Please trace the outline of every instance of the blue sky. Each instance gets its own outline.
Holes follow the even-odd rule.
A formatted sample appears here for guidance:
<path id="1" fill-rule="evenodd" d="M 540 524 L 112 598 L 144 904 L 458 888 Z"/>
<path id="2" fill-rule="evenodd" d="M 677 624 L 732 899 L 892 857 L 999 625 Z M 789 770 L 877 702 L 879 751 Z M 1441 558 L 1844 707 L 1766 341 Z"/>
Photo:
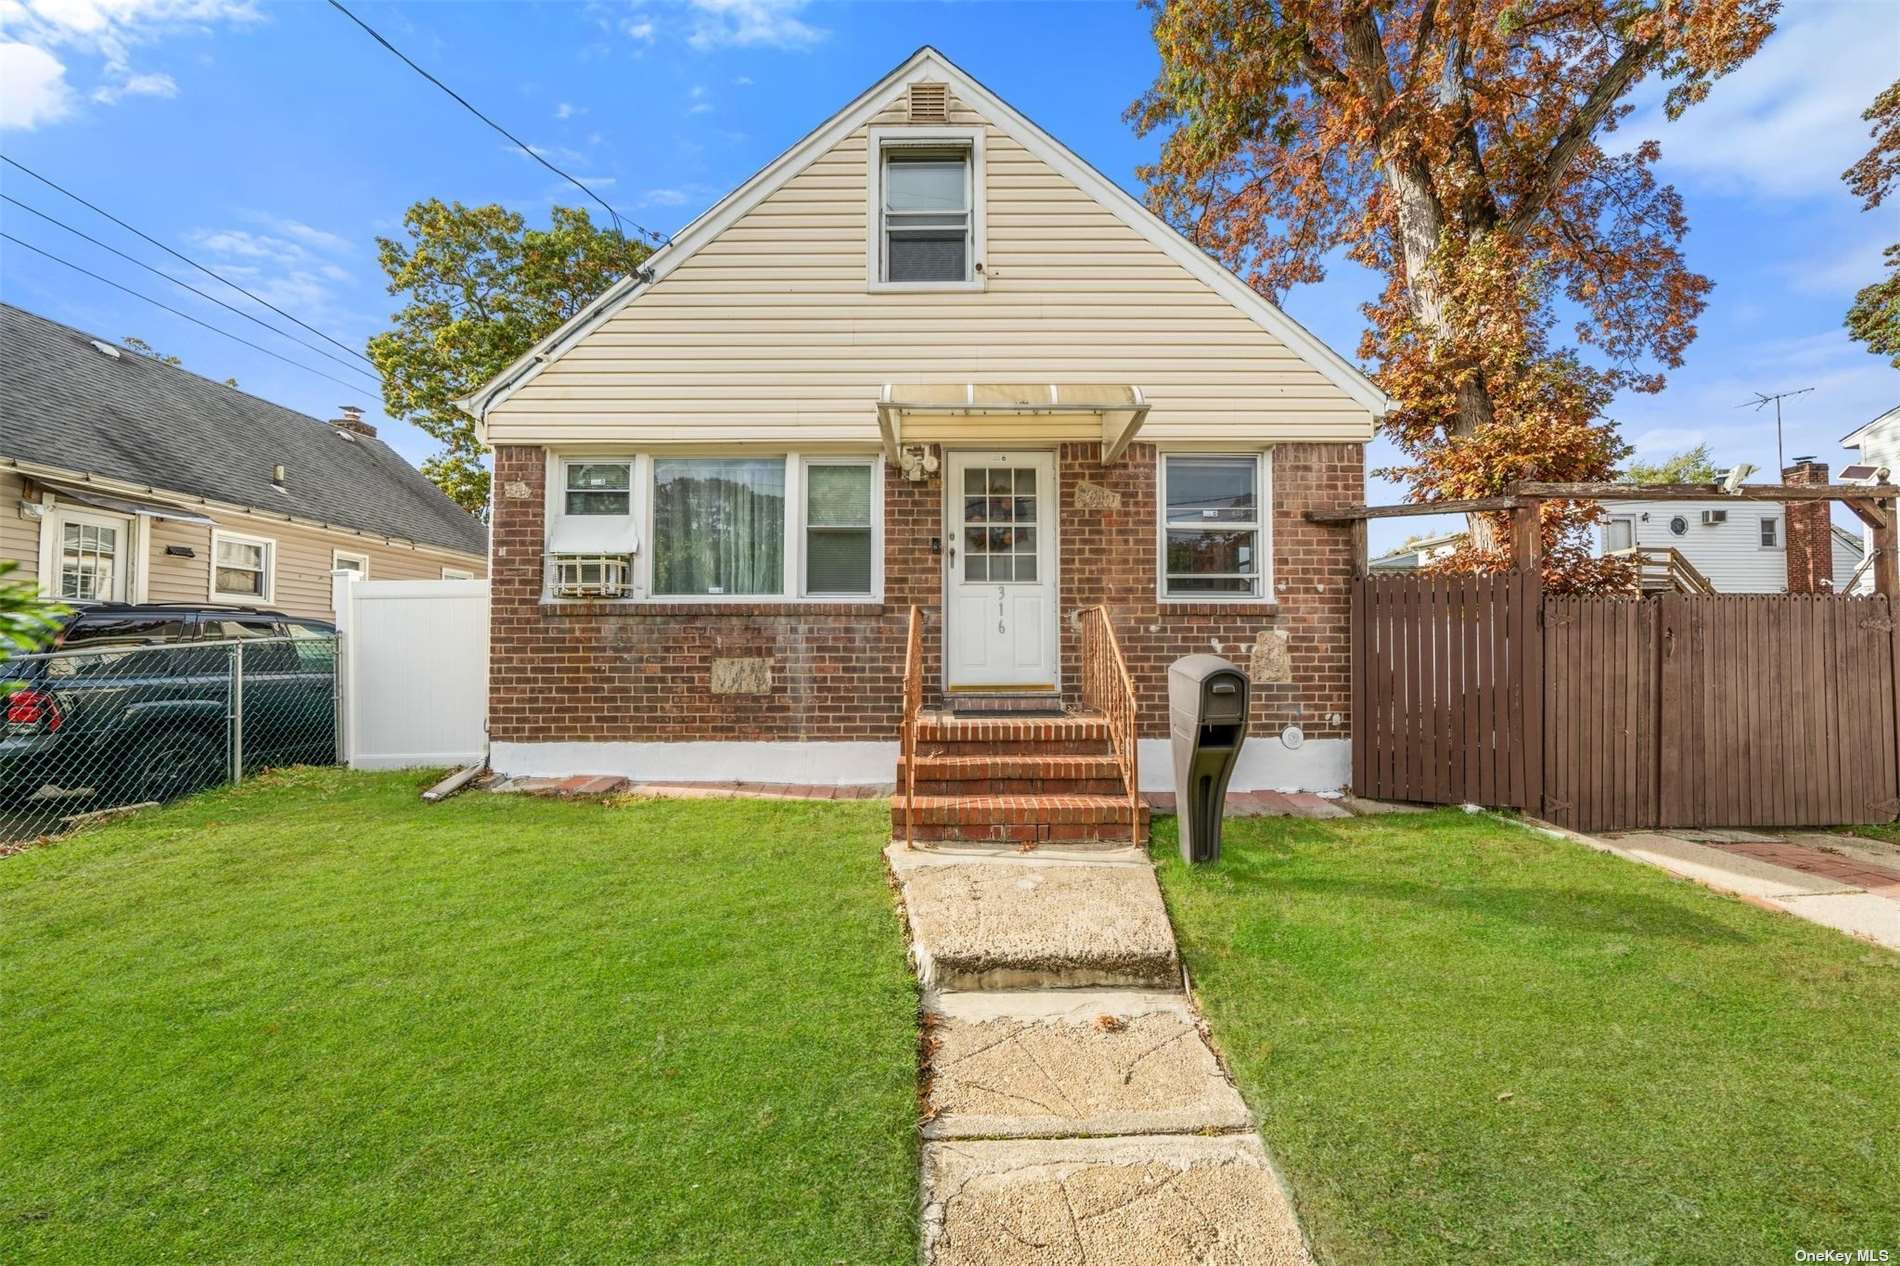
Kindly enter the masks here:
<path id="1" fill-rule="evenodd" d="M 232 277 L 352 347 L 382 326 L 393 307 L 374 261 L 374 237 L 396 231 L 405 206 L 426 196 L 507 204 L 534 218 L 579 196 L 412 73 L 326 4 L 200 0 L 0 0 L 0 144 L 8 155 Z M 1146 13 L 1132 4 L 831 4 L 776 0 L 686 0 L 640 4 L 394 4 L 365 0 L 350 6 L 397 45 L 639 223 L 674 231 L 923 43 L 934 44 L 1110 176 L 1134 189 L 1134 170 L 1156 147 L 1131 135 L 1120 115 L 1157 67 Z M 1900 205 L 1860 214 L 1837 176 L 1867 145 L 1859 113 L 1900 66 L 1900 6 L 1885 0 L 1790 0 L 1779 31 L 1759 55 L 1681 122 L 1662 121 L 1650 86 L 1626 138 L 1659 137 L 1665 175 L 1683 191 L 1690 219 L 1689 260 L 1718 282 L 1698 340 L 1663 395 L 1620 399 L 1612 411 L 1641 454 L 1655 456 L 1707 439 L 1722 459 L 1774 467 L 1773 415 L 1736 408 L 1752 392 L 1816 388 L 1786 405 L 1787 451 L 1840 460 L 1839 435 L 1900 401 L 1900 374 L 1846 339 L 1839 322 L 1855 288 L 1876 277 L 1880 246 L 1900 237 Z M 341 403 L 378 404 L 369 382 L 352 390 L 280 363 L 2 242 L 0 296 L 111 339 L 136 334 L 205 374 L 325 418 Z M 5 231 L 347 380 L 353 376 L 11 206 L 0 204 Z M 1349 267 L 1286 298 L 1289 312 L 1350 356 L 1370 280 Z M 183 267 L 10 168 L 0 168 L 4 192 L 168 270 Z M 418 461 L 431 450 L 426 436 L 379 418 L 395 446 Z"/>

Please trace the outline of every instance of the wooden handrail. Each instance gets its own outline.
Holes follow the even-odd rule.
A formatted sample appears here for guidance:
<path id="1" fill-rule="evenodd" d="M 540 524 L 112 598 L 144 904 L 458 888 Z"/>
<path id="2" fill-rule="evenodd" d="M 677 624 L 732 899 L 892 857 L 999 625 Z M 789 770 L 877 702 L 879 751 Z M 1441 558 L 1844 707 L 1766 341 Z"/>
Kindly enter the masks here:
<path id="1" fill-rule="evenodd" d="M 905 805 L 904 824 L 906 849 L 913 848 L 915 800 L 917 733 L 922 699 L 923 661 L 923 611 L 920 605 L 912 604 L 909 611 L 903 693 L 903 714 L 900 740 L 905 782 Z"/>
<path id="2" fill-rule="evenodd" d="M 1712 595 L 1717 592 L 1712 583 L 1674 546 L 1633 546 L 1610 552 L 1605 556 L 1629 558 L 1636 562 L 1638 591 L 1664 587 L 1680 593 Z"/>
<path id="3" fill-rule="evenodd" d="M 1137 756 L 1137 709 L 1135 689 L 1105 606 L 1094 606 L 1081 611 L 1082 653 L 1081 681 L 1084 705 L 1103 714 L 1110 731 L 1111 742 L 1129 799 L 1132 843 L 1140 845 L 1140 803 Z"/>

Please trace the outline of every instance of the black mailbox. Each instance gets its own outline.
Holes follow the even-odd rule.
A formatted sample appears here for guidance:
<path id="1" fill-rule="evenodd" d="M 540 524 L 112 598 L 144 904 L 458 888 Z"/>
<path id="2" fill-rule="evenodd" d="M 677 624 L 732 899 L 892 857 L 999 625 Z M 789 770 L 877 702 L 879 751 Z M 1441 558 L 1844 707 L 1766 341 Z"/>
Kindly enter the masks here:
<path id="1" fill-rule="evenodd" d="M 1183 858 L 1191 863 L 1218 861 L 1225 793 L 1246 735 L 1250 685 L 1245 674 L 1230 661 L 1208 653 L 1180 658 L 1171 665 L 1169 675 L 1170 722 L 1180 843 Z"/>

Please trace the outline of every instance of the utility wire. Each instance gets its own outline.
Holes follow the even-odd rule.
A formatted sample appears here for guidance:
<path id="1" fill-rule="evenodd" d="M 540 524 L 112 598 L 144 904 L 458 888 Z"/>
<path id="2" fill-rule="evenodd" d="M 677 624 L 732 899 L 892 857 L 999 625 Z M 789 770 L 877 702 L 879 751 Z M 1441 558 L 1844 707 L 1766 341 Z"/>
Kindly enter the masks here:
<path id="1" fill-rule="evenodd" d="M 606 200 L 576 178 L 549 161 L 528 144 L 491 119 L 448 85 L 420 66 L 338 0 L 329 0 L 331 6 L 348 18 L 388 51 L 453 99 L 482 122 L 517 146 L 521 151 L 561 178 L 572 184 L 607 211 L 613 222 L 615 229 L 625 235 L 621 216 Z M 626 224 L 654 242 L 670 245 L 670 237 L 627 219 Z"/>
<path id="2" fill-rule="evenodd" d="M 8 156 L 0 155 L 0 160 L 75 201 L 210 277 L 233 289 L 345 352 L 374 367 L 366 356 L 322 331 L 295 317 L 213 270 L 138 229 L 60 185 Z"/>
<path id="3" fill-rule="evenodd" d="M 72 234 L 253 323 L 266 330 L 327 358 L 353 372 L 373 381 L 378 388 L 382 385 L 374 376 L 336 355 L 277 328 L 247 312 L 156 268 L 145 262 L 4 193 L 0 193 L 0 198 Z"/>
<path id="4" fill-rule="evenodd" d="M 353 391 L 361 390 L 361 384 L 347 382 L 324 371 L 298 362 L 267 348 L 231 333 L 189 314 L 22 240 L 9 233 L 0 232 L 0 238 L 40 255 L 45 258 L 144 301 L 167 312 L 290 365 L 329 380 Z"/>

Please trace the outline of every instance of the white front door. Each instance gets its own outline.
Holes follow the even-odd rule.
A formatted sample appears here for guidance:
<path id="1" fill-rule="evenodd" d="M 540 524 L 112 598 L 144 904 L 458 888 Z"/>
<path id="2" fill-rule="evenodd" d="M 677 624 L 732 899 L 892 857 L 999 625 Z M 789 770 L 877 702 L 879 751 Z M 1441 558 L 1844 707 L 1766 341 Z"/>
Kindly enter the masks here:
<path id="1" fill-rule="evenodd" d="M 948 455 L 946 522 L 951 525 L 946 552 L 945 684 L 950 690 L 987 688 L 1052 690 L 1056 689 L 1058 621 L 1055 536 L 1057 501 L 1053 454 L 974 451 Z"/>
<path id="2" fill-rule="evenodd" d="M 63 599 L 99 601 L 123 601 L 128 598 L 131 566 L 131 519 L 123 517 L 59 507 L 43 519 L 42 586 L 50 596 Z"/>

